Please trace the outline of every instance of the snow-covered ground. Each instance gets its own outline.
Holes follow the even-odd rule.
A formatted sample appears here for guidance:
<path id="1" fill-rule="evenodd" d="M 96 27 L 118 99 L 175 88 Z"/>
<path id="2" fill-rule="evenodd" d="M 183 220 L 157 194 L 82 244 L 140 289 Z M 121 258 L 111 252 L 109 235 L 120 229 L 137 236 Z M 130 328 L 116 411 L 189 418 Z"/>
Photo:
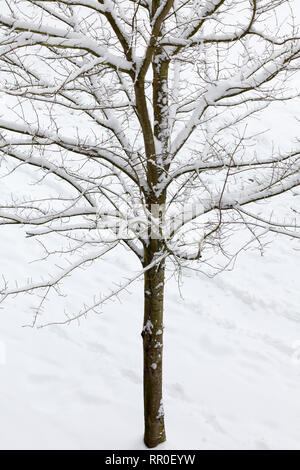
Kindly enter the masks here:
<path id="1" fill-rule="evenodd" d="M 165 322 L 165 358 L 164 401 L 168 439 L 161 449 L 300 449 L 300 363 L 296 347 L 300 337 L 300 258 L 299 243 L 278 237 L 266 250 L 263 257 L 259 251 L 250 250 L 241 254 L 233 271 L 225 272 L 212 279 L 196 273 L 186 273 L 180 296 L 175 279 L 168 282 Z M 37 330 L 21 326 L 31 321 L 33 296 L 24 296 L 4 302 L 0 315 L 0 384 L 0 449 L 143 449 L 142 370 L 142 349 L 140 333 L 142 325 L 142 283 L 138 282 L 116 302 L 107 304 L 101 316 L 91 315 L 79 325 L 53 326 Z M 99 292 L 106 292 L 111 283 L 124 278 L 130 270 L 138 268 L 122 251 L 69 279 L 67 289 L 69 295 L 51 302 L 46 307 L 48 319 L 61 317 L 64 308 L 77 311 L 82 299 Z M 0 248 L 1 270 L 8 279 L 25 279 L 32 274 L 46 276 L 49 263 L 28 264 L 40 254 L 33 239 L 25 239 L 22 230 L 2 227 Z"/>
<path id="2" fill-rule="evenodd" d="M 278 239 L 262 258 L 258 252 L 250 251 L 241 255 L 234 271 L 221 274 L 213 280 L 197 274 L 186 277 L 180 298 L 175 281 L 170 281 L 167 288 L 165 355 L 165 408 L 168 439 L 161 449 L 265 449 L 300 448 L 300 364 L 293 346 L 300 337 L 299 287 L 300 269 L 300 255 L 287 239 Z M 142 434 L 142 355 L 140 334 L 142 321 L 141 284 L 137 283 L 129 295 L 123 295 L 121 303 L 108 304 L 100 317 L 91 316 L 80 324 L 68 327 L 54 326 L 39 330 L 21 327 L 27 320 L 25 297 L 9 301 L 1 311 L 1 326 L 0 339 L 6 347 L 6 363 L 0 366 L 0 449 L 116 449 L 143 449 Z M 73 299 L 67 300 L 76 309 L 80 290 L 99 291 L 109 285 L 109 280 L 126 274 L 126 261 L 115 258 L 91 269 L 91 276 L 85 271 L 72 279 Z M 10 237 L 11 229 L 1 236 L 1 264 L 12 272 L 24 269 L 24 259 L 32 256 L 21 236 Z"/>

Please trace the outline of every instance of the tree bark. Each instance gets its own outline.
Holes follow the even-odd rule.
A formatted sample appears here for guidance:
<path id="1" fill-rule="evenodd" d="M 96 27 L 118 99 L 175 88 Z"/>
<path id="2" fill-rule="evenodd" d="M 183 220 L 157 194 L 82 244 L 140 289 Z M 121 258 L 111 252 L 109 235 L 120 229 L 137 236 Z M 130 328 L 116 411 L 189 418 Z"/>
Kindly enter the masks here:
<path id="1" fill-rule="evenodd" d="M 145 272 L 144 279 L 144 322 L 142 334 L 143 340 L 144 362 L 144 421 L 145 425 L 144 440 L 147 447 L 152 448 L 165 441 L 166 439 L 164 421 L 164 415 L 162 399 L 162 367 L 163 333 L 163 308 L 164 294 L 165 266 L 164 261 L 158 265 Z M 153 253 L 150 246 L 147 257 L 153 259 Z"/>
<path id="2" fill-rule="evenodd" d="M 153 21 L 152 42 L 149 52 L 149 66 L 151 60 L 153 73 L 152 89 L 153 93 L 153 113 L 154 123 L 153 130 L 148 116 L 146 116 L 147 106 L 144 84 L 145 75 L 142 75 L 143 83 L 143 90 L 138 82 L 136 86 L 136 101 L 144 136 L 147 164 L 147 180 L 150 190 L 146 198 L 146 205 L 151 221 L 149 228 L 149 244 L 144 249 L 144 267 L 148 266 L 155 261 L 155 257 L 160 255 L 165 251 L 163 228 L 166 194 L 165 190 L 159 195 L 158 187 L 168 168 L 167 157 L 169 136 L 168 121 L 169 116 L 168 103 L 168 87 L 169 57 L 157 43 L 157 38 L 162 35 L 162 23 L 165 16 L 172 7 L 173 1 L 168 0 L 158 16 L 154 19 L 161 5 L 160 0 L 153 0 L 151 16 Z M 144 321 L 142 334 L 143 340 L 144 362 L 144 416 L 145 424 L 144 441 L 147 447 L 152 448 L 166 440 L 162 394 L 163 319 L 165 276 L 165 261 L 163 260 L 144 273 Z"/>

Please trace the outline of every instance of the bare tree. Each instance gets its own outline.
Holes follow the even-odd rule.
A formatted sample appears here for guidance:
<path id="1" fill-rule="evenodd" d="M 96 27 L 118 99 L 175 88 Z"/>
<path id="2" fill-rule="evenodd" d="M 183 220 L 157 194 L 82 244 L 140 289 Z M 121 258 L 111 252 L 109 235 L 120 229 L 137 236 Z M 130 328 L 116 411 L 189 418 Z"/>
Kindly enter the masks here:
<path id="1" fill-rule="evenodd" d="M 261 154 L 246 126 L 251 117 L 276 101 L 291 100 L 297 96 L 288 80 L 299 66 L 300 35 L 294 23 L 293 1 L 281 0 L 2 0 L 0 18 L 1 95 L 6 97 L 5 115 L 0 118 L 0 144 L 2 167 L 7 163 L 11 171 L 18 171 L 20 167 L 32 168 L 42 188 L 45 179 L 56 178 L 58 197 L 13 199 L 0 206 L 0 225 L 15 224 L 25 226 L 27 235 L 42 240 L 57 234 L 58 251 L 62 234 L 71 243 L 65 254 L 71 261 L 66 269 L 48 280 L 12 289 L 4 285 L 2 299 L 15 293 L 42 291 L 42 303 L 50 291 L 58 289 L 64 278 L 78 268 L 98 259 L 119 245 L 125 246 L 140 259 L 141 271 L 117 289 L 61 321 L 66 324 L 94 312 L 138 278 L 144 276 L 144 320 L 143 324 L 145 444 L 154 447 L 165 440 L 164 416 L 162 399 L 163 308 L 166 264 L 175 270 L 192 265 L 198 270 L 210 265 L 215 254 L 222 252 L 229 263 L 233 256 L 226 252 L 226 241 L 237 228 L 246 227 L 255 242 L 269 231 L 299 238 L 296 209 L 282 222 L 274 215 L 262 216 L 256 203 L 296 188 L 300 183 L 300 150 L 296 143 L 287 142 L 286 148 Z M 44 326 L 37 313 L 32 325 Z"/>

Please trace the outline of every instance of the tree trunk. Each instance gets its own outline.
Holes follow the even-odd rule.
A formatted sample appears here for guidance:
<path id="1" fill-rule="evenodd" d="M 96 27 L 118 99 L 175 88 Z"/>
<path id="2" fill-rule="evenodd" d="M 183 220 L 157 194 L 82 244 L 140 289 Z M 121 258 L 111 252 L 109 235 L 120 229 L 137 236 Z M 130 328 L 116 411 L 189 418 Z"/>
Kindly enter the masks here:
<path id="1" fill-rule="evenodd" d="M 152 448 L 165 441 L 166 437 L 164 423 L 164 415 L 162 399 L 162 360 L 163 338 L 163 309 L 165 268 L 164 261 L 159 265 L 154 267 L 145 273 L 144 278 L 144 322 L 142 334 L 143 340 L 144 362 L 144 414 L 145 426 L 144 441 L 148 448 Z M 153 258 L 150 252 L 150 258 Z"/>

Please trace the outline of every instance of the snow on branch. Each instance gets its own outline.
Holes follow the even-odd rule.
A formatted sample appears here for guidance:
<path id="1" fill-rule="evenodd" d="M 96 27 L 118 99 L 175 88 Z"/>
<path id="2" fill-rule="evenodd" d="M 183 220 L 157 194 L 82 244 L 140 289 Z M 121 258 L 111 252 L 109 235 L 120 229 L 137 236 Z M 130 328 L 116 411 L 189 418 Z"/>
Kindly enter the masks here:
<path id="1" fill-rule="evenodd" d="M 278 132 L 287 115 L 290 123 L 296 123 L 293 114 L 300 90 L 294 76 L 300 69 L 300 41 L 296 13 L 285 0 L 243 0 L 235 1 L 213 0 L 136 0 L 13 0 L 5 3 L 0 15 L 0 95 L 2 111 L 0 118 L 0 174 L 7 187 L 0 200 L 0 226 L 19 226 L 27 237 L 47 246 L 55 240 L 55 251 L 68 260 L 76 251 L 81 253 L 79 259 L 50 280 L 14 290 L 3 289 L 3 295 L 40 290 L 47 295 L 77 268 L 109 252 L 111 247 L 123 246 L 137 257 L 143 268 L 105 296 L 97 297 L 94 302 L 68 317 L 63 323 L 84 318 L 90 311 L 98 311 L 107 300 L 112 300 L 150 270 L 151 274 L 163 268 L 179 270 L 185 265 L 208 271 L 217 264 L 216 272 L 229 264 L 248 243 L 259 243 L 271 234 L 299 238 L 299 211 L 286 205 L 287 216 L 276 215 L 276 202 L 295 193 L 300 184 L 299 142 L 288 133 Z M 238 229 L 251 236 L 238 246 L 230 246 Z M 24 188 L 15 183 L 22 171 L 30 181 Z"/>
<path id="2" fill-rule="evenodd" d="M 96 41 L 87 37 L 81 33 L 74 32 L 69 30 L 64 30 L 40 24 L 35 25 L 24 21 L 13 19 L 0 14 L 0 25 L 8 27 L 14 32 L 20 32 L 12 35 L 6 46 L 6 41 L 3 42 L 0 51 L 2 55 L 15 51 L 20 48 L 32 46 L 40 44 L 46 47 L 57 47 L 84 50 L 99 58 L 90 65 L 91 67 L 101 63 L 111 66 L 112 68 L 127 72 L 132 70 L 133 64 L 127 60 L 110 53 L 108 49 L 99 45 Z"/>

